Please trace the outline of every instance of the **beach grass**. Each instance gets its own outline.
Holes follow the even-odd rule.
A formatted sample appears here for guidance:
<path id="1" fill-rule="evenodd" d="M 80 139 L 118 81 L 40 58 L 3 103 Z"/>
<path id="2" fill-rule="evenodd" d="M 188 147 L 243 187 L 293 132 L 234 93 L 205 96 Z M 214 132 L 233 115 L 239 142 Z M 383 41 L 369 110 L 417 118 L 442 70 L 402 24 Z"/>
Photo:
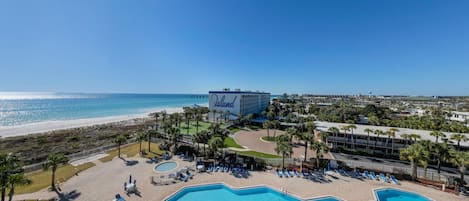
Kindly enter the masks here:
<path id="1" fill-rule="evenodd" d="M 136 156 L 139 152 L 139 143 L 133 143 L 127 145 L 121 146 L 121 156 L 133 157 Z M 163 154 L 163 151 L 159 149 L 159 145 L 155 143 L 151 143 L 150 148 L 151 148 L 151 152 L 146 154 L 145 157 L 150 158 L 154 157 L 155 156 L 159 156 Z M 118 149 L 117 148 L 107 152 L 108 156 L 98 159 L 102 162 L 106 162 L 110 161 L 116 157 L 117 157 L 118 153 Z M 148 147 L 148 142 L 143 141 L 145 142 L 142 142 L 142 150 L 147 151 Z"/>
<path id="2" fill-rule="evenodd" d="M 265 153 L 264 153 L 250 150 L 248 151 L 236 151 L 236 153 L 240 155 L 253 157 L 262 158 L 281 158 L 281 156 Z"/>
<path id="3" fill-rule="evenodd" d="M 235 142 L 234 138 L 230 137 L 226 137 L 224 143 L 225 147 L 230 147 L 242 149 L 245 148 L 240 145 Z"/>
<path id="4" fill-rule="evenodd" d="M 32 182 L 31 184 L 23 186 L 19 186 L 15 189 L 15 193 L 18 194 L 33 193 L 48 187 L 51 185 L 51 178 L 52 174 L 51 170 L 40 170 L 42 171 L 33 172 L 26 175 Z M 96 165 L 91 162 L 76 166 L 73 166 L 69 164 L 59 167 L 56 172 L 56 179 L 61 183 L 65 182 L 76 174 Z"/>

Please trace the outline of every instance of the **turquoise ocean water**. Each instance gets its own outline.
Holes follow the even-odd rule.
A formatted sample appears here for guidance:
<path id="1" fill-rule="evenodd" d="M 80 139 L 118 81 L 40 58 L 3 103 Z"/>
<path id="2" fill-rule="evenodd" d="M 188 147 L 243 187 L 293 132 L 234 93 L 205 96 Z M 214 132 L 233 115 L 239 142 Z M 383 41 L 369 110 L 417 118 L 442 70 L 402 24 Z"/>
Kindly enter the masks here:
<path id="1" fill-rule="evenodd" d="M 208 104 L 208 96 L 199 94 L 80 94 L 58 93 L 26 93 L 0 92 L 0 126 L 13 126 L 39 122 L 62 120 L 71 120 L 78 119 L 140 114 L 164 108 L 172 108 L 197 105 Z"/>

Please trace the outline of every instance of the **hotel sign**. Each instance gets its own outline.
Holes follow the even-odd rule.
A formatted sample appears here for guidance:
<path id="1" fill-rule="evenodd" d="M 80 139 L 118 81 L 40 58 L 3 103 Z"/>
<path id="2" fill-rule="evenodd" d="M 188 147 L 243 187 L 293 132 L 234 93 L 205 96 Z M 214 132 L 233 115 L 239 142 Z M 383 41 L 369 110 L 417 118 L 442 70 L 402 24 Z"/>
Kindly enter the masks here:
<path id="1" fill-rule="evenodd" d="M 236 101 L 238 97 L 236 96 L 231 100 L 233 101 L 224 100 L 226 99 L 226 95 L 221 96 L 221 98 L 219 98 L 219 96 L 215 94 L 214 93 L 215 100 L 214 105 L 215 107 L 230 108 L 234 108 L 235 104 Z"/>
<path id="2" fill-rule="evenodd" d="M 240 102 L 241 98 L 239 94 L 225 93 L 211 93 L 209 97 L 209 109 L 214 109 L 224 111 L 228 111 L 232 114 L 239 114 L 240 110 Z"/>

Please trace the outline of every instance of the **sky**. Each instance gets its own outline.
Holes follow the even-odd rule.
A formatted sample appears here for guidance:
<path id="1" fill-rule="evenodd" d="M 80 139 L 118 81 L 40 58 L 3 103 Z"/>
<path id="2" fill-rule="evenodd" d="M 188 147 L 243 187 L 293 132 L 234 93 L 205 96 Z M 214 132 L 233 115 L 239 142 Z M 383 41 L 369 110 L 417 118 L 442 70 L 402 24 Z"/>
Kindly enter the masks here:
<path id="1" fill-rule="evenodd" d="M 421 95 L 469 95 L 469 0 L 379 0 L 282 1 L 278 0 L 165 0 L 82 0 L 78 1 L 50 0 L 0 0 L 0 91 L 19 91 L 117 93 L 201 93 L 224 88 L 267 91 L 274 93 L 354 94 Z"/>

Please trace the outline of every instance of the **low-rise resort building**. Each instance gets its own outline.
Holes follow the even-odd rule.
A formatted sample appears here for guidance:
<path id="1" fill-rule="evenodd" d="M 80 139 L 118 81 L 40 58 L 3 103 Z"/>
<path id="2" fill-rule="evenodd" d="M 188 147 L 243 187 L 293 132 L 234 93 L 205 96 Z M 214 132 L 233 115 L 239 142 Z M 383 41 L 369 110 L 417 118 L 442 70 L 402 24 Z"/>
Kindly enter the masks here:
<path id="1" fill-rule="evenodd" d="M 389 127 L 354 124 L 354 128 L 346 128 L 349 124 L 326 122 L 316 122 L 317 128 L 318 131 L 330 133 L 327 139 L 329 146 L 333 149 L 346 149 L 355 151 L 372 152 L 373 154 L 388 155 L 392 155 L 399 156 L 400 150 L 419 140 L 425 140 L 436 141 L 435 137 L 431 135 L 431 131 L 413 129 L 403 128 L 395 128 Z M 446 141 L 450 144 L 453 144 L 463 150 L 469 150 L 469 141 L 462 141 L 458 142 L 449 138 L 456 133 L 442 132 L 446 136 L 439 139 L 440 142 Z M 330 130 L 331 127 L 338 128 L 339 131 L 335 133 Z"/>

